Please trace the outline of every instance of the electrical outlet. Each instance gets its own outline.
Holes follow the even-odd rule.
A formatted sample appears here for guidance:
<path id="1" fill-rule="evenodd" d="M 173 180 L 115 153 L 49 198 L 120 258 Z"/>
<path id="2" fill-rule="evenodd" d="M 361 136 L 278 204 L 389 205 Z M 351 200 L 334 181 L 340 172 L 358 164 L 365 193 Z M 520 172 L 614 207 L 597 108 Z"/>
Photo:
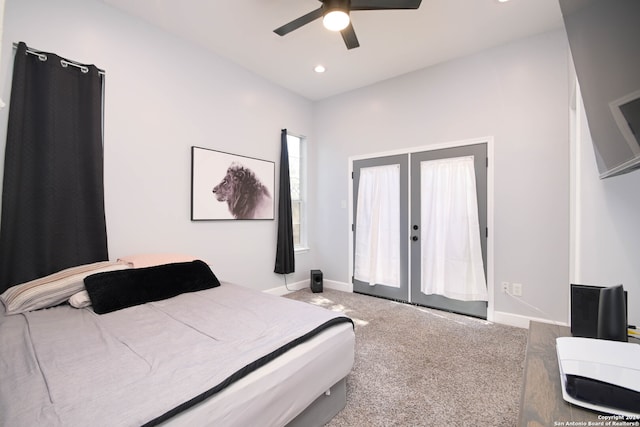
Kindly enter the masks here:
<path id="1" fill-rule="evenodd" d="M 510 293 L 510 286 L 509 282 L 502 282 L 502 292 L 505 293 Z"/>
<path id="2" fill-rule="evenodd" d="M 512 288 L 512 294 L 515 296 L 522 296 L 522 284 L 520 283 L 513 283 Z"/>

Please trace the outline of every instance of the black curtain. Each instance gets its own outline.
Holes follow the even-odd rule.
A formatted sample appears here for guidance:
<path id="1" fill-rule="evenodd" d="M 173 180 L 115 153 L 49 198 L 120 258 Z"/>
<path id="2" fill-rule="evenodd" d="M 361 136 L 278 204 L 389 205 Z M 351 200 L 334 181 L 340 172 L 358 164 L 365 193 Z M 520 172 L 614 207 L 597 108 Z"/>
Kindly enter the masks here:
<path id="1" fill-rule="evenodd" d="M 287 274 L 295 271 L 295 259 L 293 238 L 291 197 L 288 153 L 287 140 L 287 130 L 282 128 L 281 135 L 281 150 L 280 165 L 279 188 L 278 217 L 278 232 L 275 267 L 274 273 Z"/>
<path id="2" fill-rule="evenodd" d="M 52 273 L 71 266 L 108 259 L 104 204 L 102 132 L 102 76 L 94 65 L 86 65 L 83 69 L 71 65 L 63 66 L 62 58 L 52 53 L 28 54 L 26 44 L 19 42 L 15 56 L 6 145 L 0 231 L 0 292 L 13 285 Z"/>

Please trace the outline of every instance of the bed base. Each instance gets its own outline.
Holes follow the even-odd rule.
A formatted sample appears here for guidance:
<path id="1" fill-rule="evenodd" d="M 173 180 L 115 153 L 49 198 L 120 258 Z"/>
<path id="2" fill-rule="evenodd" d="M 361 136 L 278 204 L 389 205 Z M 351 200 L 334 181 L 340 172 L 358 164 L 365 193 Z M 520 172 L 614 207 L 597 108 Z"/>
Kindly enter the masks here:
<path id="1" fill-rule="evenodd" d="M 304 410 L 290 422 L 285 427 L 322 427 L 346 406 L 346 376 L 336 383 L 326 392 L 321 395 Z"/>

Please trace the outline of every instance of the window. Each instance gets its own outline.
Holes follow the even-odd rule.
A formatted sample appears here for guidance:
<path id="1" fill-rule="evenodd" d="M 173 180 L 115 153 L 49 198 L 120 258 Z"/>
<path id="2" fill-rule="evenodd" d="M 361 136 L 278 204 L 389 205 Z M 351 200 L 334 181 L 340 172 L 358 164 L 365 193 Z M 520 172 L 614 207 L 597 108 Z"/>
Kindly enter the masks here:
<path id="1" fill-rule="evenodd" d="M 296 250 L 307 249 L 306 212 L 306 146 L 304 137 L 287 134 L 287 143 L 289 159 L 290 178 L 292 207 L 292 220 L 294 240 L 294 246 Z"/>

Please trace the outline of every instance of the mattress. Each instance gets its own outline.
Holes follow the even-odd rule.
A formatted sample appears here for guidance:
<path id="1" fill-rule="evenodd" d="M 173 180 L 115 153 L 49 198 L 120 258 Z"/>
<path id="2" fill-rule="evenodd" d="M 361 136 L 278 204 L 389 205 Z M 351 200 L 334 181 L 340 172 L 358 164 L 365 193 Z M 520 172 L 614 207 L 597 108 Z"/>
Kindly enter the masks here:
<path id="1" fill-rule="evenodd" d="M 97 316 L 90 308 L 77 310 L 66 305 L 13 316 L 0 315 L 0 425 L 25 426 L 36 425 L 93 426 L 136 425 L 195 425 L 238 426 L 256 424 L 277 426 L 286 424 L 334 383 L 347 375 L 353 364 L 354 335 L 350 320 L 339 314 L 311 305 L 266 294 L 224 282 L 220 287 L 182 295 Z"/>
<path id="2" fill-rule="evenodd" d="M 161 425 L 176 427 L 209 426 L 222 427 L 259 425 L 264 426 L 285 426 L 318 397 L 328 392 L 333 385 L 348 375 L 352 368 L 354 356 L 354 341 L 353 328 L 347 324 L 341 324 L 322 333 L 312 340 L 300 345 L 253 373 L 233 384 L 218 394 L 196 406 L 181 413 Z"/>

